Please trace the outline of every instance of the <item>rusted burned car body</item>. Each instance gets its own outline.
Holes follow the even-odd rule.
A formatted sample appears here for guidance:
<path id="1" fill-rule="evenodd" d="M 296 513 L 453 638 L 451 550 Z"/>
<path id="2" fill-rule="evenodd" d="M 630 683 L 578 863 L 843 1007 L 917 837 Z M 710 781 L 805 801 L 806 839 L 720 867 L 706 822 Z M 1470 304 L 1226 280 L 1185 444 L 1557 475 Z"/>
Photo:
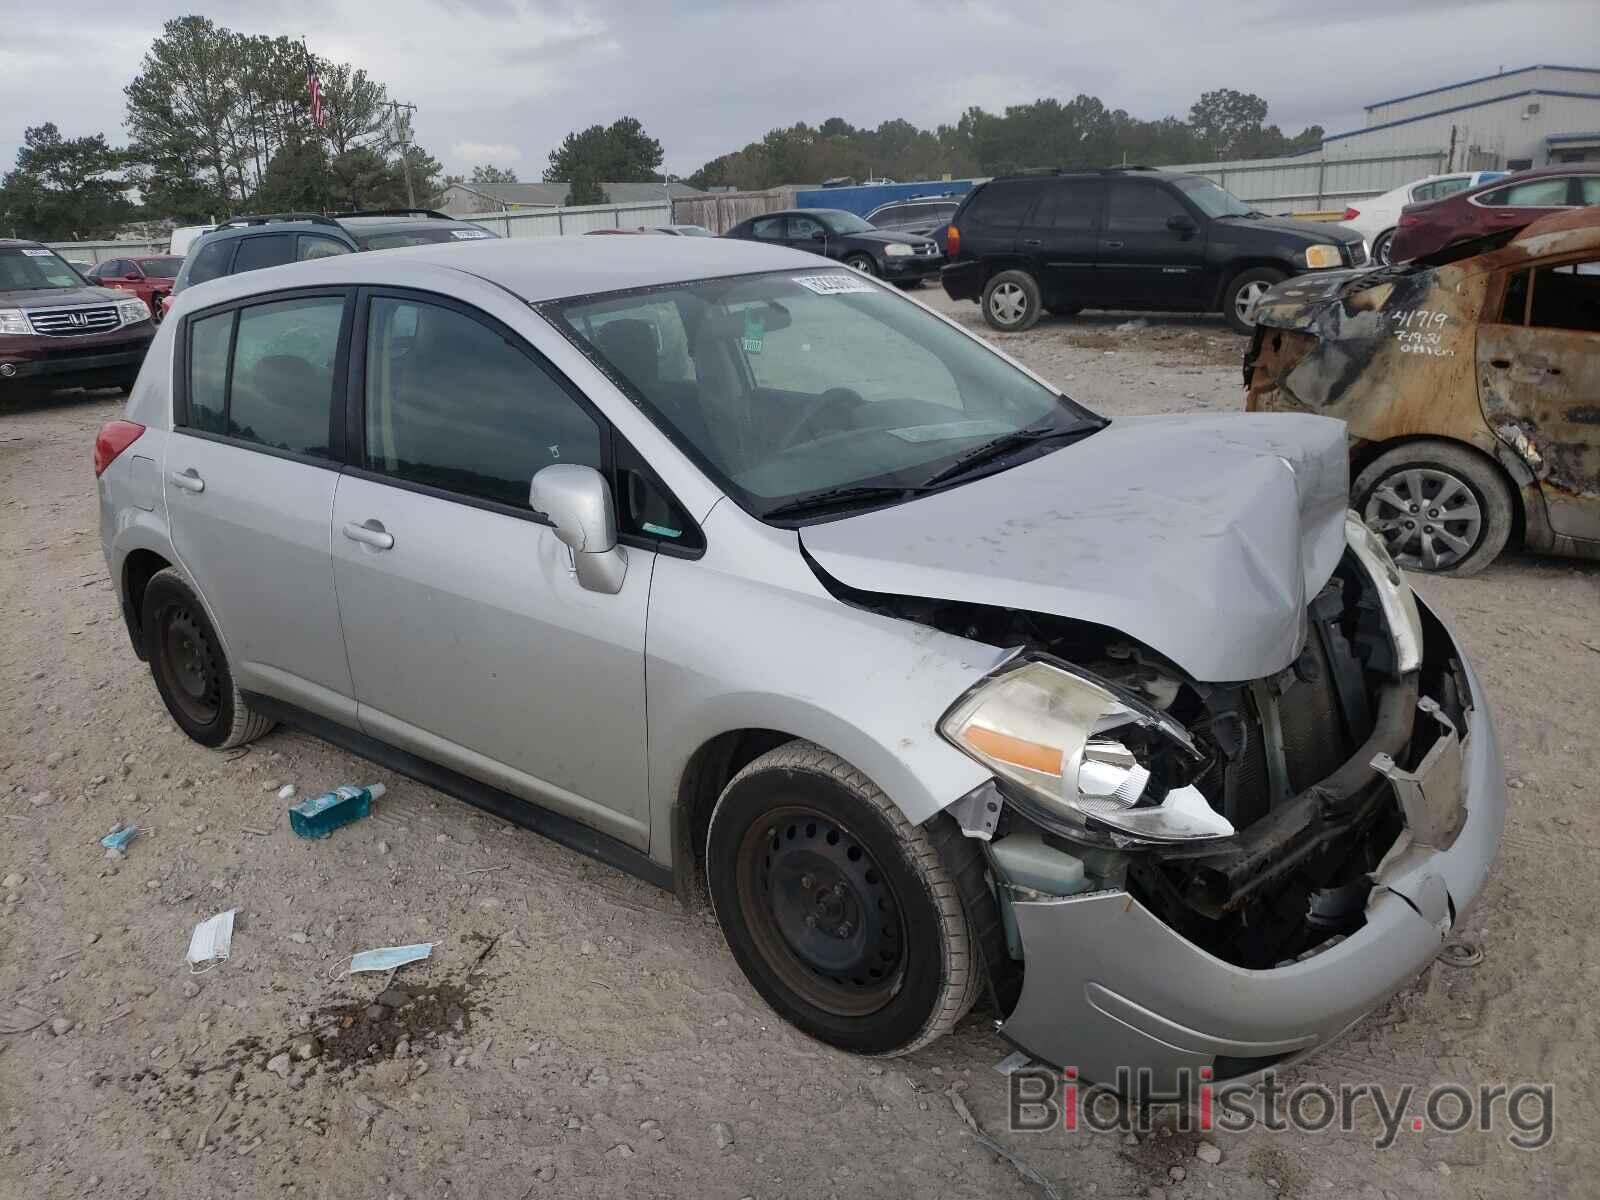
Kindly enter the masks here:
<path id="1" fill-rule="evenodd" d="M 1529 226 L 1505 244 L 1454 262 L 1415 262 L 1367 271 L 1346 271 L 1286 280 L 1261 298 L 1255 311 L 1257 331 L 1245 360 L 1246 406 L 1250 411 L 1307 411 L 1344 419 L 1349 429 L 1353 479 L 1382 454 L 1401 445 L 1445 442 L 1470 448 L 1507 483 L 1515 499 L 1515 530 L 1529 549 L 1600 558 L 1600 311 L 1600 208 L 1554 214 Z"/>

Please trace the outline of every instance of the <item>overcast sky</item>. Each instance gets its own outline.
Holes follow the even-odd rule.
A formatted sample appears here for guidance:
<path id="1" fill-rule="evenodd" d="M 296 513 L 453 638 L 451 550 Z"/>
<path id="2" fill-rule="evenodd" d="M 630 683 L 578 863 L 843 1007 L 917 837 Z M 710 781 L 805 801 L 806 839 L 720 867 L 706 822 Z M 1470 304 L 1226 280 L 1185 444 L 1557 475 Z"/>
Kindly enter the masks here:
<path id="1" fill-rule="evenodd" d="M 593 4 L 514 0 L 282 0 L 270 4 L 215 0 L 202 11 L 240 32 L 306 36 L 317 54 L 363 66 L 397 98 L 416 103 L 415 137 L 453 173 L 490 161 L 538 180 L 551 149 L 569 130 L 634 114 L 665 147 L 667 171 L 686 175 L 712 156 L 742 147 L 775 126 L 838 116 L 865 127 L 899 116 L 925 128 L 953 121 L 971 104 L 995 111 L 1043 96 L 1094 95 L 1141 118 L 1182 115 L 1202 92 L 1226 86 L 1262 95 L 1286 134 L 1318 122 L 1331 133 L 1362 126 L 1362 106 L 1450 82 L 1542 62 L 1598 67 L 1595 0 L 1340 0 L 1328 5 L 1296 0 L 1147 0 L 1118 4 L 1042 0 L 791 2 L 628 0 Z M 0 170 L 10 169 L 25 127 L 53 120 L 67 136 L 101 132 L 120 145 L 125 139 L 123 90 L 164 21 L 196 7 L 151 0 L 79 0 L 62 5 L 0 0 Z"/>

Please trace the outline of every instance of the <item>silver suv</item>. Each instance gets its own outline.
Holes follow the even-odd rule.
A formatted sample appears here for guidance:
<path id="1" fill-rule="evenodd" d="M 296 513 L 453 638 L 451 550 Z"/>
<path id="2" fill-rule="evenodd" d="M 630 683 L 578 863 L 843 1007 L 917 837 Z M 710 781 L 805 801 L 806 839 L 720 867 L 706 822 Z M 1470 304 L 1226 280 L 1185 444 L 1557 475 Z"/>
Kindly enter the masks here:
<path id="1" fill-rule="evenodd" d="M 95 446 L 105 552 L 133 640 L 175 722 L 203 746 L 231 748 L 286 721 L 687 896 L 702 876 L 735 958 L 775 1011 L 820 1040 L 869 1054 L 908 1052 L 945 1032 L 983 995 L 1007 1038 L 1047 1061 L 1166 1093 L 1199 1067 L 1234 1076 L 1318 1046 L 1423 968 L 1482 885 L 1503 826 L 1503 776 L 1487 705 L 1461 650 L 1347 508 L 1344 427 L 1316 416 L 1238 415 L 1104 421 L 953 323 L 888 287 L 808 254 L 733 240 L 590 238 L 416 248 L 266 269 L 190 288 L 161 327 L 127 409 Z"/>

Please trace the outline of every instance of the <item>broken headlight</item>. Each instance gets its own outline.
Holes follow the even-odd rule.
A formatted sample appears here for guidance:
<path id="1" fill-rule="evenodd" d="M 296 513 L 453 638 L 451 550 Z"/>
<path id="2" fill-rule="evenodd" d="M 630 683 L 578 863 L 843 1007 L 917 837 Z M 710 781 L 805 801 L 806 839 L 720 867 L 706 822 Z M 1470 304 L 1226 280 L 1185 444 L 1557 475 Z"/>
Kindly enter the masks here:
<path id="1" fill-rule="evenodd" d="M 1039 825 L 1070 837 L 1098 831 L 1130 841 L 1173 842 L 1231 836 L 1234 827 L 1211 807 L 1192 782 L 1207 765 L 1207 758 L 1178 723 L 1119 688 L 1062 662 L 1024 655 L 970 690 L 939 722 L 942 735 L 1009 784 L 1007 798 Z"/>
<path id="2" fill-rule="evenodd" d="M 1346 517 L 1347 544 L 1372 581 L 1394 644 L 1397 669 L 1401 674 L 1420 668 L 1422 659 L 1423 634 L 1420 615 L 1413 592 L 1388 550 L 1383 538 L 1367 526 L 1357 512 L 1348 509 Z"/>

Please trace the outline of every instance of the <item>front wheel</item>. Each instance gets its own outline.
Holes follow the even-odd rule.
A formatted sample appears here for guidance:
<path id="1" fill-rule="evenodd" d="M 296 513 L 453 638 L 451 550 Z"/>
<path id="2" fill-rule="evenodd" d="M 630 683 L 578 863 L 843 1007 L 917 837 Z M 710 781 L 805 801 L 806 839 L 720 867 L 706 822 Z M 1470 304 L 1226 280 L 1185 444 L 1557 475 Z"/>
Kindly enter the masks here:
<path id="1" fill-rule="evenodd" d="M 1234 332 L 1248 336 L 1255 330 L 1251 311 L 1255 303 L 1272 286 L 1286 278 L 1285 273 L 1277 269 L 1261 267 L 1246 269 L 1234 277 L 1225 288 L 1223 302 L 1223 315 Z"/>
<path id="2" fill-rule="evenodd" d="M 1373 263 L 1383 266 L 1391 265 L 1391 249 L 1394 231 L 1392 229 L 1383 232 L 1373 241 L 1371 251 L 1371 259 Z"/>
<path id="3" fill-rule="evenodd" d="M 876 264 L 870 255 L 857 253 L 847 256 L 843 261 L 844 265 L 865 275 L 872 276 L 877 276 Z"/>
<path id="4" fill-rule="evenodd" d="M 914 1051 L 947 1032 L 971 1008 L 980 985 L 979 955 L 951 874 L 925 827 L 911 826 L 884 793 L 847 763 L 813 743 L 798 740 L 776 748 L 747 765 L 725 788 L 712 814 L 707 840 L 706 871 L 713 907 L 735 958 L 755 988 L 779 1015 L 813 1037 L 848 1051 L 889 1056 Z"/>
<path id="5" fill-rule="evenodd" d="M 1404 444 L 1381 454 L 1358 475 L 1352 488 L 1356 508 L 1367 525 L 1382 536 L 1395 562 L 1406 569 L 1464 575 L 1474 575 L 1492 562 L 1505 547 L 1514 523 L 1514 500 L 1509 482 L 1495 465 L 1470 449 L 1444 442 L 1421 441 Z"/>

